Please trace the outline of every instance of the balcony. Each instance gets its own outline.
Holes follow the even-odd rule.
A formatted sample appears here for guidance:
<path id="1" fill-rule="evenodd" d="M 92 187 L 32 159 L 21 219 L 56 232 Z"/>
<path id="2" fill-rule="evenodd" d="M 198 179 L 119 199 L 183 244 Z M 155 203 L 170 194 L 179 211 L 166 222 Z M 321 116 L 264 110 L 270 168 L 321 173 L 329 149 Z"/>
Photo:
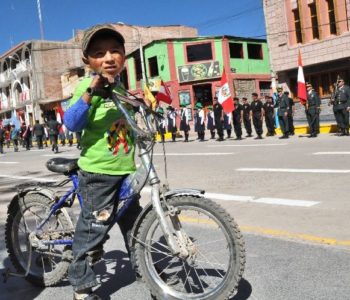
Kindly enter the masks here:
<path id="1" fill-rule="evenodd" d="M 0 88 L 1 88 L 8 85 L 9 84 L 11 80 L 10 75 L 10 70 L 7 70 L 1 73 L 0 74 Z"/>
<path id="2" fill-rule="evenodd" d="M 11 72 L 11 76 L 16 79 L 17 78 L 28 75 L 29 74 L 30 64 L 28 60 L 23 60 L 25 61 L 19 61 L 21 62 L 17 63 L 15 69 L 14 68 Z"/>

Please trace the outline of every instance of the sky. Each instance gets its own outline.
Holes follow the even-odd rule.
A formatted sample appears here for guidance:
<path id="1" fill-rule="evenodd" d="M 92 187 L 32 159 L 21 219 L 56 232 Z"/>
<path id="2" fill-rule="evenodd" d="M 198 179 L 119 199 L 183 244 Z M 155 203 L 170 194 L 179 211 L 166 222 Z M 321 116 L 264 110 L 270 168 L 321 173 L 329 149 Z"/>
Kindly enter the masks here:
<path id="1" fill-rule="evenodd" d="M 245 37 L 254 37 L 265 38 L 265 24 L 261 0 L 222 0 L 217 2 L 210 0 L 153 0 L 143 1 L 121 0 L 40 0 L 43 27 L 45 40 L 64 41 L 72 38 L 74 30 L 87 28 L 98 23 L 113 23 L 122 22 L 126 24 L 143 26 L 182 25 L 198 28 L 198 34 L 202 36 L 221 35 L 231 35 Z M 40 39 L 40 26 L 37 7 L 37 0 L 0 0 L 0 9 L 1 13 L 0 24 L 0 56 L 14 46 L 25 40 Z"/>

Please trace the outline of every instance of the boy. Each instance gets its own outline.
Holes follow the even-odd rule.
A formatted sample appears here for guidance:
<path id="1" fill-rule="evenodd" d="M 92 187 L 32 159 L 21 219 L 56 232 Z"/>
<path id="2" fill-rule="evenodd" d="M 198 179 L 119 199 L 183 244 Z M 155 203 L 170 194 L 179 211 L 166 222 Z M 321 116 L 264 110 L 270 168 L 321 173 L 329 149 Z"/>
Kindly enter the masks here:
<path id="1" fill-rule="evenodd" d="M 124 66 L 125 58 L 124 38 L 113 26 L 105 24 L 92 27 L 85 32 L 82 42 L 83 61 L 97 75 L 84 79 L 77 88 L 69 107 L 65 114 L 65 124 L 68 129 L 77 132 L 84 130 L 81 139 L 82 152 L 78 164 L 80 168 L 79 175 L 80 190 L 84 200 L 84 204 L 77 223 L 72 251 L 74 258 L 69 270 L 69 278 L 74 290 L 74 299 L 95 300 L 101 298 L 92 292 L 92 288 L 98 284 L 94 273 L 90 265 L 88 253 L 101 252 L 116 211 L 120 186 L 124 178 L 129 174 L 135 171 L 134 153 L 135 149 L 132 136 L 123 115 L 106 95 L 102 98 L 101 88 L 112 83 L 116 83 L 116 90 L 122 92 L 119 79 L 119 75 Z M 129 254 L 128 241 L 133 224 L 141 210 L 140 203 L 136 201 L 120 221 L 119 225 Z"/>

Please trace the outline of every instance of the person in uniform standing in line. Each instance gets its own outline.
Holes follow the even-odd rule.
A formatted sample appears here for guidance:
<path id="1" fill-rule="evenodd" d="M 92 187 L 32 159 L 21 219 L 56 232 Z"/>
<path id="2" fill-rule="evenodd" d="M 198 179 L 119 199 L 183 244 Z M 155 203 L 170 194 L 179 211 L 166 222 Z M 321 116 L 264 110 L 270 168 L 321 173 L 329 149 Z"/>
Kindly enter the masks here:
<path id="1" fill-rule="evenodd" d="M 254 92 L 255 93 L 252 93 L 253 100 L 251 104 L 252 115 L 253 117 L 253 122 L 254 126 L 257 136 L 255 139 L 262 139 L 263 130 L 262 126 L 263 126 L 262 120 L 264 115 L 263 104 L 258 98 L 258 94 Z"/>
<path id="2" fill-rule="evenodd" d="M 293 116 L 294 118 L 295 109 L 295 105 L 293 99 L 289 97 L 289 92 L 287 91 L 283 92 L 288 96 L 289 104 L 288 119 L 289 135 L 290 135 L 294 136 L 295 132 L 294 123 Z"/>
<path id="3" fill-rule="evenodd" d="M 275 134 L 274 114 L 274 105 L 272 102 L 272 97 L 268 96 L 265 96 L 264 110 L 265 120 L 266 126 L 268 131 L 266 135 L 267 136 L 274 136 Z"/>
<path id="4" fill-rule="evenodd" d="M 346 86 L 343 78 L 338 77 L 337 84 L 337 88 L 335 92 L 333 107 L 334 112 L 336 120 L 340 130 L 340 136 L 350 135 L 349 134 L 349 122 L 350 100 L 350 88 L 347 84 Z"/>
<path id="5" fill-rule="evenodd" d="M 219 137 L 217 140 L 218 141 L 224 141 L 223 126 L 223 120 L 224 118 L 223 113 L 224 115 L 223 109 L 221 105 L 218 101 L 218 97 L 214 97 L 213 102 L 213 108 L 215 124 L 216 129 Z"/>
<path id="6" fill-rule="evenodd" d="M 172 136 L 172 141 L 175 142 L 176 140 L 176 134 L 177 130 L 176 123 L 176 118 L 177 114 L 175 110 L 172 106 L 168 106 L 167 109 L 167 118 L 168 132 L 170 132 Z"/>
<path id="7" fill-rule="evenodd" d="M 289 109 L 289 103 L 288 95 L 284 93 L 282 88 L 278 88 L 277 90 L 279 94 L 276 102 L 275 107 L 278 107 L 278 117 L 281 129 L 283 136 L 279 138 L 281 139 L 285 139 L 289 138 L 288 114 Z"/>
<path id="8" fill-rule="evenodd" d="M 58 153 L 58 139 L 59 131 L 62 125 L 51 115 L 50 114 L 49 120 L 47 123 L 49 134 L 50 142 L 52 146 L 52 151 L 55 151 L 53 152 Z"/>
<path id="9" fill-rule="evenodd" d="M 185 139 L 184 142 L 188 142 L 190 127 L 189 123 L 190 117 L 190 113 L 188 108 L 183 104 L 181 104 L 180 117 L 181 117 L 180 126 L 180 131 L 183 131 Z"/>
<path id="10" fill-rule="evenodd" d="M 236 137 L 235 140 L 242 140 L 242 128 L 243 110 L 243 104 L 242 106 L 239 102 L 239 98 L 238 97 L 234 97 L 234 106 L 235 108 L 233 112 L 232 111 L 233 119 L 233 124 Z"/>
<path id="11" fill-rule="evenodd" d="M 246 137 L 252 137 L 252 130 L 251 121 L 252 117 L 251 106 L 248 102 L 248 99 L 245 97 L 242 98 L 243 102 L 243 119 L 244 125 L 247 135 Z"/>
<path id="12" fill-rule="evenodd" d="M 226 130 L 227 134 L 227 139 L 231 138 L 232 130 L 232 113 L 225 113 L 224 111 L 224 129 Z"/>
<path id="13" fill-rule="evenodd" d="M 203 142 L 205 137 L 205 116 L 202 104 L 201 102 L 197 102 L 195 106 L 197 109 L 197 119 L 196 119 L 198 134 L 200 143 L 201 142 Z"/>
<path id="14" fill-rule="evenodd" d="M 214 106 L 210 105 L 206 108 L 208 108 L 207 121 L 207 128 L 210 132 L 211 136 L 211 139 L 215 139 L 215 120 L 214 116 L 213 107 Z"/>
<path id="15" fill-rule="evenodd" d="M 313 88 L 310 82 L 306 84 L 307 92 L 307 102 L 305 106 L 305 111 L 309 127 L 310 136 L 308 137 L 313 138 L 317 137 L 318 131 L 319 133 L 319 118 L 320 108 L 321 102 L 318 94 Z"/>
<path id="16" fill-rule="evenodd" d="M 166 125 L 166 118 L 164 118 L 164 112 L 163 108 L 159 106 L 156 110 L 158 114 L 159 114 L 163 117 L 162 119 L 157 121 L 157 129 L 159 134 L 161 138 L 161 142 L 164 143 L 165 141 Z"/>

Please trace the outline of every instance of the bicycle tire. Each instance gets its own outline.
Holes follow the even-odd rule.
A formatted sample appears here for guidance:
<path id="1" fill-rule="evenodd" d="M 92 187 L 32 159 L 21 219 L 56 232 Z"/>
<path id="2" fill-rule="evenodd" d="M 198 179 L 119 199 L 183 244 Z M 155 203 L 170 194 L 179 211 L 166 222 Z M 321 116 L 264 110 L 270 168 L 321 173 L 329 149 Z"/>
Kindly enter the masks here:
<path id="1" fill-rule="evenodd" d="M 13 200 L 8 209 L 8 214 L 5 226 L 5 242 L 8 254 L 11 261 L 16 270 L 21 274 L 26 274 L 29 253 L 32 253 L 32 258 L 30 270 L 25 279 L 33 284 L 37 286 L 44 287 L 53 286 L 60 282 L 65 276 L 69 267 L 72 254 L 71 247 L 62 245 L 58 246 L 47 246 L 47 251 L 52 254 L 60 256 L 52 256 L 48 254 L 44 255 L 33 248 L 29 252 L 29 244 L 28 235 L 35 226 L 40 218 L 46 216 L 51 207 L 54 205 L 54 201 L 43 195 L 38 193 L 30 193 L 19 199 Z M 70 221 L 60 209 L 55 214 L 51 216 L 49 223 L 42 228 L 45 235 L 45 230 L 50 229 L 49 226 L 55 226 L 57 230 L 67 231 L 71 230 Z M 50 264 L 52 268 L 46 273 L 47 264 Z M 34 221 L 30 219 L 30 213 L 34 214 Z M 20 239 L 22 239 L 26 245 L 21 245 Z M 25 227 L 24 222 L 26 222 L 28 229 L 28 233 Z M 57 257 L 58 261 L 52 261 Z"/>
<path id="2" fill-rule="evenodd" d="M 245 260 L 245 248 L 243 239 L 238 226 L 230 215 L 220 206 L 209 199 L 186 195 L 173 197 L 166 203 L 180 210 L 179 217 L 182 226 L 187 234 L 196 232 L 197 236 L 188 235 L 196 245 L 199 255 L 193 265 L 193 269 L 186 269 L 190 262 L 185 262 L 177 257 L 172 256 L 167 247 L 164 237 L 153 239 L 157 231 L 162 235 L 156 214 L 153 210 L 145 217 L 136 236 L 135 255 L 137 269 L 142 279 L 146 284 L 156 299 L 183 300 L 191 299 L 214 300 L 227 300 L 233 295 L 244 272 Z M 216 227 L 226 239 L 227 254 L 218 255 L 218 251 L 224 251 L 214 237 Z M 206 292 L 205 289 L 210 277 L 222 277 L 222 283 Z M 195 211 L 194 215 L 201 213 L 209 219 L 188 217 L 183 212 L 190 214 L 190 210 Z M 210 254 L 203 255 L 202 250 L 206 243 L 216 254 Z M 208 257 L 207 265 L 213 269 L 203 267 L 202 262 L 198 263 L 202 257 Z M 226 256 L 230 257 L 227 263 L 227 273 L 217 269 L 226 264 Z M 209 235 L 212 240 L 204 243 L 200 243 L 201 239 L 207 240 L 206 235 Z M 192 280 L 195 284 L 195 292 L 193 287 L 187 288 Z M 162 266 L 168 259 L 170 266 Z M 178 270 L 182 264 L 185 272 Z M 176 278 L 170 278 L 174 273 Z M 168 283 L 168 278 L 174 282 Z M 186 279 L 181 274 L 186 274 Z M 224 261 L 219 263 L 219 259 Z M 178 283 L 173 284 L 178 279 Z M 178 290 L 183 285 L 181 291 Z"/>

